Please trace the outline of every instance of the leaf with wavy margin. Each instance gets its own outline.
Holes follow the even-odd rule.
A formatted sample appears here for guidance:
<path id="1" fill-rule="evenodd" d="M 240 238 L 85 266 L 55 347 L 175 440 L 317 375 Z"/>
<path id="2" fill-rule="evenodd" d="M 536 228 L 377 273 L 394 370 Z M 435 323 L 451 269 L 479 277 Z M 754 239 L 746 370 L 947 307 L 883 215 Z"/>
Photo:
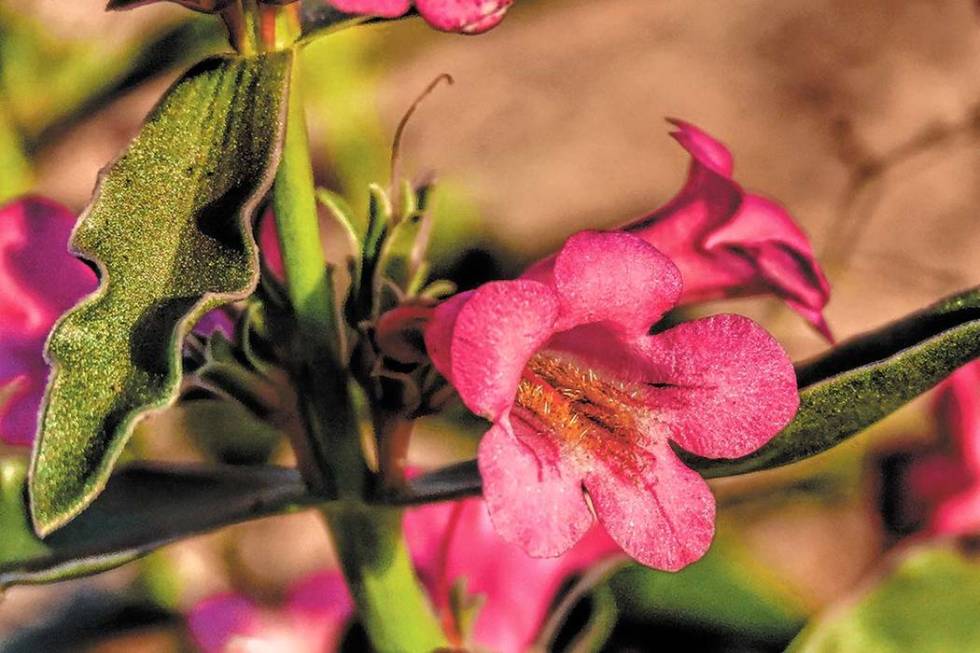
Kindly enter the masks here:
<path id="1" fill-rule="evenodd" d="M 284 52 L 249 58 L 210 58 L 193 67 L 168 91 L 122 156 L 102 173 L 92 204 L 83 214 L 71 240 L 74 252 L 97 265 L 102 281 L 99 289 L 62 317 L 51 334 L 47 352 L 53 366 L 30 473 L 31 514 L 37 532 L 44 535 L 64 525 L 85 508 L 102 489 L 136 422 L 150 412 L 167 406 L 175 397 L 181 377 L 180 343 L 197 318 L 218 305 L 244 298 L 254 290 L 258 279 L 258 259 L 250 221 L 256 207 L 270 187 L 280 154 L 292 53 Z"/>

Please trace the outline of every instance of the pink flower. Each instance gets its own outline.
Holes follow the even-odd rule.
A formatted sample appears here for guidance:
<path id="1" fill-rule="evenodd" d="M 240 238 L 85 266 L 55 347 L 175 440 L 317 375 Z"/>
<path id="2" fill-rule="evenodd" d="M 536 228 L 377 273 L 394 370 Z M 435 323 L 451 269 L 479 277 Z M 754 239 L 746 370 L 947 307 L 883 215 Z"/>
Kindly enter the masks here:
<path id="1" fill-rule="evenodd" d="M 48 376 L 48 366 L 43 357 L 44 344 L 49 331 L 59 316 L 96 287 L 96 275 L 85 265 L 68 253 L 67 242 L 76 217 L 66 208 L 52 201 L 36 197 L 28 197 L 0 207 L 0 439 L 11 444 L 29 445 L 34 439 L 38 413 Z"/>
<path id="2" fill-rule="evenodd" d="M 316 574 L 298 583 L 290 592 L 284 609 L 277 611 L 264 609 L 244 597 L 228 594 L 211 597 L 198 604 L 187 617 L 188 628 L 197 647 L 204 653 L 321 653 L 338 650 L 345 629 L 353 611 L 353 606 L 341 574 L 335 570 Z"/>
<path id="3" fill-rule="evenodd" d="M 949 377 L 937 391 L 934 408 L 941 435 L 948 449 L 915 461 L 909 471 L 907 483 L 911 498 L 925 504 L 928 532 L 938 535 L 959 535 L 980 533 L 980 363 L 974 362 L 962 368 Z"/>
<path id="4" fill-rule="evenodd" d="M 700 558 L 709 546 L 714 530 L 714 500 L 703 478 L 680 462 L 670 443 L 706 457 L 737 457 L 752 452 L 770 440 L 794 415 L 799 402 L 792 364 L 776 341 L 750 319 L 733 315 L 721 315 L 686 323 L 650 337 L 649 328 L 679 300 L 681 274 L 668 258 L 637 236 L 621 232 L 584 232 L 571 237 L 558 254 L 547 278 L 492 282 L 439 305 L 424 336 L 433 363 L 454 386 L 468 409 L 494 422 L 480 443 L 479 462 L 488 509 L 498 534 L 536 557 L 559 556 L 582 538 L 596 517 L 615 542 L 642 564 L 674 571 Z"/>
<path id="5" fill-rule="evenodd" d="M 442 31 L 474 34 L 486 31 L 496 26 L 502 19 L 513 0 L 414 0 L 415 9 L 431 26 Z M 411 0 L 329 0 L 334 7 L 346 13 L 372 15 L 387 18 L 396 18 L 408 12 L 413 4 Z"/>
<path id="6" fill-rule="evenodd" d="M 805 235 L 784 208 L 764 197 L 745 192 L 732 178 L 733 158 L 724 145 L 688 122 L 670 120 L 678 129 L 671 134 L 692 156 L 688 179 L 678 194 L 662 208 L 622 228 L 647 241 L 669 257 L 680 268 L 684 289 L 679 301 L 683 304 L 727 297 L 772 293 L 782 298 L 829 340 L 834 339 L 821 312 L 829 299 L 830 288 Z M 545 276 L 553 263 L 552 257 L 539 263 L 524 275 L 533 278 Z"/>
<path id="7" fill-rule="evenodd" d="M 455 582 L 464 581 L 466 594 L 480 596 L 484 599 L 473 625 L 472 639 L 478 648 L 486 647 L 500 653 L 521 653 L 528 650 L 538 635 L 558 591 L 568 577 L 618 552 L 619 548 L 599 529 L 593 529 L 565 554 L 555 558 L 531 558 L 519 547 L 503 541 L 494 531 L 484 502 L 478 498 L 451 503 L 433 504 L 409 510 L 405 518 L 406 538 L 421 577 L 449 635 L 460 638 L 460 625 L 454 622 L 450 593 Z M 454 645 L 463 646 L 469 642 L 455 641 Z"/>

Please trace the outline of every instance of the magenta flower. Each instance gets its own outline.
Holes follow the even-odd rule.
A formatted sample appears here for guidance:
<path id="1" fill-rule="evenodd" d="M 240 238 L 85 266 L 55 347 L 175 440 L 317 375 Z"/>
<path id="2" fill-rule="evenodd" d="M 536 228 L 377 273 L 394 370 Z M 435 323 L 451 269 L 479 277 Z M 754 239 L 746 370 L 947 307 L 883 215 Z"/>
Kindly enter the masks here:
<path id="1" fill-rule="evenodd" d="M 484 502 L 478 498 L 463 501 L 428 505 L 407 511 L 404 523 L 407 541 L 421 577 L 450 637 L 456 639 L 452 644 L 463 647 L 470 643 L 462 640 L 460 624 L 455 623 L 451 603 L 451 591 L 455 582 L 464 581 L 467 594 L 484 597 L 470 635 L 478 650 L 488 648 L 499 653 L 524 653 L 534 643 L 562 584 L 569 576 L 619 552 L 619 548 L 600 528 L 593 529 L 565 554 L 555 558 L 531 558 L 519 547 L 503 541 L 494 531 Z"/>
<path id="2" fill-rule="evenodd" d="M 975 362 L 963 367 L 948 378 L 937 391 L 934 408 L 941 436 L 945 443 L 944 450 L 915 461 L 909 471 L 908 484 L 909 498 L 922 503 L 927 516 L 927 531 L 936 535 L 959 535 L 980 533 L 980 363 Z"/>
<path id="3" fill-rule="evenodd" d="M 187 618 L 188 629 L 198 649 L 204 653 L 230 653 L 234 651 L 309 653 L 324 653 L 338 650 L 343 635 L 353 611 L 353 606 L 341 573 L 334 571 L 327 571 L 313 575 L 294 586 L 289 594 L 284 609 L 276 611 L 264 609 L 244 597 L 232 594 L 223 594 L 206 599 L 193 608 Z"/>
<path id="4" fill-rule="evenodd" d="M 34 438 L 38 413 L 48 376 L 48 366 L 43 357 L 44 344 L 49 331 L 59 316 L 96 287 L 96 276 L 87 266 L 68 253 L 67 242 L 76 217 L 64 207 L 52 201 L 35 197 L 28 197 L 0 207 L 0 440 L 10 444 L 30 445 Z"/>
<path id="5" fill-rule="evenodd" d="M 677 130 L 671 134 L 692 156 L 688 179 L 678 194 L 669 203 L 647 216 L 622 228 L 644 239 L 669 257 L 680 270 L 684 287 L 679 302 L 683 304 L 730 297 L 772 293 L 782 298 L 829 340 L 833 339 L 822 312 L 829 299 L 830 288 L 805 235 L 784 208 L 764 197 L 745 192 L 732 178 L 733 157 L 723 144 L 689 123 L 671 119 Z M 531 278 L 546 277 L 554 259 L 549 257 L 532 267 L 525 276 Z"/>
<path id="6" fill-rule="evenodd" d="M 776 341 L 752 320 L 736 315 L 721 315 L 686 323 L 650 337 L 649 328 L 678 301 L 681 291 L 681 274 L 668 258 L 637 236 L 621 232 L 584 232 L 571 237 L 558 254 L 547 278 L 492 282 L 439 305 L 426 332 L 426 344 L 434 364 L 455 387 L 468 409 L 494 422 L 480 443 L 479 460 L 486 501 L 497 533 L 536 557 L 552 557 L 567 551 L 598 520 L 616 543 L 636 560 L 658 569 L 677 570 L 704 555 L 714 530 L 714 500 L 703 478 L 679 461 L 670 442 L 701 456 L 729 458 L 748 454 L 769 441 L 794 415 L 799 402 L 792 364 Z"/>
<path id="7" fill-rule="evenodd" d="M 433 27 L 442 31 L 474 34 L 486 31 L 496 26 L 502 19 L 513 0 L 414 0 L 414 5 L 419 14 Z M 396 18 L 408 12 L 413 4 L 412 0 L 328 0 L 332 5 L 345 13 L 369 15 L 387 18 Z"/>

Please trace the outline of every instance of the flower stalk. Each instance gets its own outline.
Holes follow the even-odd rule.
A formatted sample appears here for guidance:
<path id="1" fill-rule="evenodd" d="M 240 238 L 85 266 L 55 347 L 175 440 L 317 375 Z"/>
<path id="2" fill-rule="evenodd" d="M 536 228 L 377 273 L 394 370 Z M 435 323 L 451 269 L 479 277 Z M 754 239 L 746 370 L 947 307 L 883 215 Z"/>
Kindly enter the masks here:
<path id="1" fill-rule="evenodd" d="M 322 247 L 298 67 L 293 65 L 284 148 L 273 191 L 273 201 L 289 296 L 296 324 L 291 368 L 298 387 L 305 389 L 299 401 L 306 429 L 293 440 L 301 471 L 313 491 L 342 500 L 322 510 L 362 623 L 375 648 L 380 651 L 431 650 L 445 644 L 440 626 L 416 578 L 401 532 L 401 510 L 369 507 L 362 502 L 369 475 L 360 446 L 359 421 L 352 400 L 342 343 L 343 334 L 330 271 Z"/>

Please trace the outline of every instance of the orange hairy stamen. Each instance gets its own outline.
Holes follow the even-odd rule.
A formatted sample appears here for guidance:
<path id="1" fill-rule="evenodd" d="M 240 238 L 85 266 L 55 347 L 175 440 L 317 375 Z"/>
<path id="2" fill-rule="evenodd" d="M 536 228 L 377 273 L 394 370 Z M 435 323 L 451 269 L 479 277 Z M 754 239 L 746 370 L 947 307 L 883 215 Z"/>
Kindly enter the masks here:
<path id="1" fill-rule="evenodd" d="M 632 469 L 640 465 L 635 451 L 638 428 L 636 418 L 642 406 L 638 387 L 601 376 L 591 369 L 582 367 L 570 360 L 539 352 L 530 360 L 518 387 L 515 403 L 535 427 L 556 437 L 567 454 L 583 448 L 617 460 Z"/>

